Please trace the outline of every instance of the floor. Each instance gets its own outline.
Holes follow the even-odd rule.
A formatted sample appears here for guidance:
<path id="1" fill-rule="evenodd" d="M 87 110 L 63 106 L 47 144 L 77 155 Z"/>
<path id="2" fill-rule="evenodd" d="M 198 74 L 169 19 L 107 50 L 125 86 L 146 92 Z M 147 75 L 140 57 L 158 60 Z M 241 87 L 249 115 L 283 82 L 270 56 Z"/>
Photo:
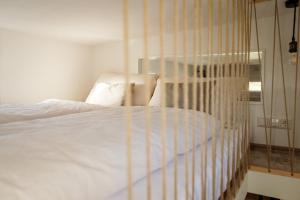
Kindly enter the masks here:
<path id="1" fill-rule="evenodd" d="M 271 164 L 271 168 L 279 170 L 290 171 L 290 165 L 288 151 L 284 150 L 272 150 Z M 268 165 L 267 152 L 265 147 L 251 147 L 250 158 L 250 164 L 253 165 L 261 167 L 266 167 L 267 169 Z M 295 172 L 300 173 L 300 152 L 295 152 L 294 169 Z"/>
<path id="2" fill-rule="evenodd" d="M 265 197 L 263 196 L 259 196 L 254 194 L 248 193 L 245 200 L 280 200 L 276 198 Z"/>

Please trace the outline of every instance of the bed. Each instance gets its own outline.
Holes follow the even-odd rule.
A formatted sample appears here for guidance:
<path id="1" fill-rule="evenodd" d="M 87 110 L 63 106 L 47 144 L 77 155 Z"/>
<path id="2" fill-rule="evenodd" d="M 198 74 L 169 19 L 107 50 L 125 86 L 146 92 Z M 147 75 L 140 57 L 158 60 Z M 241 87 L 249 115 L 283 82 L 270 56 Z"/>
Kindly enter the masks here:
<path id="1" fill-rule="evenodd" d="M 101 106 L 87 103 L 83 102 L 66 100 L 53 99 L 49 99 L 39 103 L 26 105 L 18 104 L 20 105 L 12 104 L 6 104 L 0 105 L 0 124 L 20 121 L 24 121 L 38 119 L 53 117 L 63 115 L 77 113 L 90 111 L 95 110 L 101 108 Z"/>
<path id="2" fill-rule="evenodd" d="M 93 111 L 33 120 L 10 123 L 0 125 L 0 193 L 1 199 L 10 200 L 41 200 L 54 199 L 71 200 L 126 199 L 127 187 L 127 181 L 126 134 L 125 130 L 126 122 L 124 118 L 124 107 L 116 107 L 114 108 L 103 108 Z M 145 131 L 145 111 L 144 107 L 132 107 L 133 125 L 132 152 L 133 158 L 133 172 L 134 194 L 137 199 L 145 199 L 146 190 L 145 179 L 146 174 Z M 152 159 L 153 199 L 157 199 L 161 192 L 161 180 L 162 146 L 160 140 L 160 120 L 161 111 L 159 107 L 151 107 L 152 120 L 151 151 Z M 167 142 L 166 146 L 167 158 L 168 189 L 170 200 L 172 193 L 173 153 L 173 124 L 174 108 L 166 108 L 167 117 Z M 180 142 L 177 154 L 179 171 L 178 176 L 179 180 L 178 191 L 180 199 L 184 199 L 183 175 L 184 163 L 184 156 L 191 155 L 192 142 L 189 143 L 189 149 L 187 153 L 183 142 Z M 200 125 L 204 118 L 208 119 L 207 140 L 208 147 L 211 143 L 213 127 L 217 130 L 217 141 L 220 141 L 218 121 L 212 117 L 197 111 L 197 118 Z M 197 131 L 196 138 L 196 154 L 200 153 L 204 131 Z M 184 120 L 180 120 L 178 140 L 184 142 Z M 216 180 L 220 180 L 220 151 L 217 155 L 217 176 Z M 211 192 L 211 173 L 207 171 L 207 193 Z M 200 194 L 199 174 L 197 169 L 196 178 L 196 196 Z M 179 120 L 184 116 L 184 110 L 178 109 Z M 208 168 L 211 169 L 211 159 L 208 159 Z M 218 195 L 222 192 L 216 186 Z M 189 111 L 190 119 L 193 111 Z M 189 123 L 190 131 L 193 124 Z"/>
<path id="3" fill-rule="evenodd" d="M 202 199 L 202 194 L 206 193 L 206 199 L 217 200 L 226 188 L 227 182 L 229 199 L 236 194 L 235 175 L 242 176 L 247 172 L 247 154 L 249 146 L 250 121 L 249 106 L 249 68 L 252 9 L 256 12 L 256 7 L 246 1 L 227 1 L 225 8 L 221 1 L 210 3 L 203 7 L 201 2 L 196 1 L 191 12 L 187 1 L 179 5 L 176 0 L 171 16 L 166 17 L 174 22 L 173 42 L 170 49 L 169 39 L 164 37 L 166 30 L 164 0 L 159 2 L 159 35 L 157 51 L 149 51 L 150 42 L 156 45 L 156 41 L 149 40 L 151 35 L 148 29 L 149 2 L 145 1 L 144 10 L 144 34 L 141 51 L 144 51 L 144 60 L 138 60 L 144 66 L 138 75 L 130 75 L 131 71 L 136 71 L 130 52 L 129 1 L 124 0 L 122 16 L 124 20 L 123 49 L 122 62 L 118 68 L 123 74 L 101 74 L 84 103 L 61 101 L 49 101 L 30 106 L 1 105 L 0 110 L 0 199 L 9 200 L 101 200 L 146 199 L 148 186 L 152 186 L 152 199 L 174 199 L 173 170 L 178 165 L 178 180 L 177 191 L 179 200 L 193 199 L 191 192 L 195 190 L 194 199 Z M 155 71 L 151 71 L 150 54 L 159 54 L 154 65 Z M 229 145 L 221 153 L 221 134 Z M 203 157 L 207 157 L 207 170 L 200 169 Z M 147 172 L 147 155 L 151 155 L 151 171 Z M 147 141 L 151 144 L 151 153 L 146 151 Z M 229 32 L 236 33 L 232 35 L 232 44 L 228 42 Z M 201 180 L 203 176 L 207 177 L 204 189 Z M 193 161 L 195 161 L 195 174 L 191 174 Z M 259 45 L 257 45 L 259 63 L 261 64 Z M 174 141 L 178 141 L 178 148 L 175 153 Z M 226 28 L 222 31 L 222 25 L 226 17 Z M 207 33 L 203 34 L 200 30 L 206 26 Z M 146 177 L 151 177 L 152 182 L 148 185 Z M 176 38 L 181 38 L 183 42 L 180 46 Z M 193 26 L 189 26 L 191 18 L 195 22 Z M 151 135 L 147 134 L 151 122 Z M 174 139 L 174 133 L 178 133 L 178 140 Z M 99 66 L 101 71 L 108 66 Z M 146 111 L 151 111 L 151 120 Z M 221 189 L 221 178 L 225 181 Z M 167 174 L 163 182 L 162 174 Z M 214 18 L 215 14 L 218 19 L 216 24 Z M 193 152 L 196 152 L 196 157 L 192 158 Z M 194 189 L 191 182 L 195 180 Z M 184 191 L 187 185 L 189 192 Z M 181 25 L 183 33 L 179 33 Z M 174 119 L 178 113 L 178 121 Z M 173 55 L 167 58 L 167 54 Z"/>

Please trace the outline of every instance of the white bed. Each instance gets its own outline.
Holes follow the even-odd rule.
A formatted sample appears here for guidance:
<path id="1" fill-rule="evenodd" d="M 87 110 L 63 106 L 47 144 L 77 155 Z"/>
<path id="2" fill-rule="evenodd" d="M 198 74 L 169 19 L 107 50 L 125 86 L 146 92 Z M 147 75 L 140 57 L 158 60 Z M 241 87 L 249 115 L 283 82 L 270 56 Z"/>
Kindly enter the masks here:
<path id="1" fill-rule="evenodd" d="M 35 120 L 4 124 L 0 125 L 0 193 L 1 199 L 10 200 L 77 200 L 126 199 L 127 178 L 126 171 L 127 167 L 126 148 L 126 122 L 123 115 L 124 107 L 105 108 L 95 111 Z M 133 107 L 132 111 L 133 115 L 133 135 L 132 142 L 133 168 L 134 194 L 137 199 L 145 199 L 145 180 L 146 170 L 144 112 L 144 107 Z M 160 181 L 161 153 L 162 147 L 160 133 L 160 108 L 151 108 L 153 121 L 151 142 L 152 146 L 152 157 L 153 181 L 155 181 L 153 194 L 159 196 L 161 192 Z M 168 192 L 173 193 L 171 184 L 172 180 L 173 140 L 173 123 L 174 109 L 167 107 L 167 143 L 166 147 L 168 166 Z M 179 149 L 178 154 L 179 162 L 179 192 L 181 198 L 184 193 L 183 170 L 184 163 L 182 158 L 185 153 L 183 123 L 183 110 L 180 110 L 179 131 Z M 218 122 L 207 115 L 197 112 L 198 125 L 205 117 L 209 121 L 207 135 L 210 142 L 213 127 L 218 127 Z M 197 131 L 196 139 L 199 153 L 201 137 L 204 131 Z M 220 176 L 220 154 L 218 154 L 217 164 L 217 182 Z M 208 170 L 208 194 L 211 190 L 211 174 Z M 196 178 L 197 184 L 197 195 L 201 193 L 199 183 L 200 178 Z M 208 168 L 211 169 L 211 162 L 208 158 Z M 190 121 L 189 126 L 191 131 L 192 125 Z M 190 117 L 193 111 L 189 111 Z M 221 194 L 219 189 L 217 194 Z"/>
<path id="2" fill-rule="evenodd" d="M 75 113 L 81 112 L 85 112 L 101 108 L 101 106 L 97 105 L 90 104 L 82 102 L 65 100 L 51 99 L 35 104 L 26 105 L 22 105 L 6 104 L 0 105 L 0 124 L 13 122 L 30 120 L 42 118 L 46 118 Z"/>

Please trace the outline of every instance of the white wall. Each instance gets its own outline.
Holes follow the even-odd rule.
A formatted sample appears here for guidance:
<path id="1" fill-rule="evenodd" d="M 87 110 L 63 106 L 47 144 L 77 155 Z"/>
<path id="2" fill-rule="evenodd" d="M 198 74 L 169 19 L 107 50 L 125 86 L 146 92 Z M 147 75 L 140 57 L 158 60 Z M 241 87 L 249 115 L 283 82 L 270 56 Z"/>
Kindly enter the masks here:
<path id="1" fill-rule="evenodd" d="M 300 179 L 294 177 L 278 175 L 265 172 L 261 172 L 249 170 L 245 176 L 240 186 L 235 198 L 236 200 L 240 200 L 245 199 L 247 193 L 251 193 L 280 199 L 285 200 L 298 200 L 300 194 L 299 190 L 300 184 Z"/>
<path id="2" fill-rule="evenodd" d="M 258 172 L 250 170 L 249 170 L 245 179 L 244 182 L 247 181 L 247 192 L 266 196 L 276 198 L 283 200 L 298 200 L 300 195 L 300 190 L 299 192 L 300 184 L 300 180 L 299 178 L 284 176 L 276 175 L 269 173 Z"/>
<path id="3" fill-rule="evenodd" d="M 124 47 L 122 41 L 115 42 L 109 43 L 94 46 L 94 62 L 93 66 L 94 72 L 94 79 L 102 72 L 108 71 L 117 72 L 122 72 L 124 69 L 123 61 L 124 63 L 123 56 Z M 131 39 L 129 42 L 129 62 L 130 68 L 132 73 L 138 73 L 138 59 L 144 57 L 144 50 L 143 41 L 142 37 L 137 39 Z M 156 57 L 160 55 L 159 36 L 154 36 L 149 39 L 149 57 Z M 172 35 L 168 34 L 165 38 L 165 49 L 164 51 L 165 55 L 172 55 L 173 51 Z M 183 43 L 179 39 L 179 43 Z M 182 53 L 182 51 L 178 53 Z"/>
<path id="4" fill-rule="evenodd" d="M 94 49 L 94 81 L 100 73 L 104 71 L 123 71 L 123 45 L 121 41 L 95 46 Z M 265 50 L 265 73 L 266 92 L 265 90 L 267 115 L 270 115 L 271 70 L 272 71 L 273 27 L 274 20 L 273 16 L 268 18 L 259 19 L 259 32 L 261 49 Z M 292 24 L 292 15 L 284 15 L 280 17 L 281 33 L 284 57 L 284 68 L 287 87 L 288 108 L 289 118 L 292 119 L 294 98 L 293 94 L 295 67 L 288 64 L 287 58 L 288 54 L 288 44 L 291 40 Z M 283 93 L 279 55 L 278 42 L 277 40 L 277 50 L 275 64 L 275 81 L 273 113 L 273 117 L 281 118 L 285 118 L 283 103 Z M 264 129 L 257 127 L 257 117 L 263 117 L 261 104 L 255 104 L 251 106 L 251 118 L 252 142 L 264 144 L 265 142 L 265 138 Z M 130 40 L 130 52 L 129 57 L 131 72 L 138 72 L 138 59 L 143 57 L 143 38 Z M 274 129 L 272 136 L 272 144 L 276 145 L 287 146 L 287 135 L 285 130 Z M 149 56 L 159 56 L 159 36 L 154 36 L 150 38 L 149 45 Z M 165 55 L 172 55 L 173 44 L 172 35 L 166 33 L 165 42 Z M 207 30 L 204 30 L 202 39 L 203 45 L 203 51 L 207 51 Z M 254 28 L 253 29 L 251 46 L 252 50 L 256 50 L 256 42 Z M 297 129 L 299 132 L 300 126 L 300 104 L 297 109 L 298 116 Z M 296 146 L 300 148 L 300 137 L 298 133 L 296 137 Z M 182 34 L 180 34 L 178 38 L 183 39 Z M 193 43 L 189 43 L 190 51 Z M 182 54 L 182 45 L 177 49 L 180 49 Z M 183 44 L 182 40 L 179 40 L 179 44 Z M 218 42 L 214 42 L 215 47 Z"/>
<path id="5" fill-rule="evenodd" d="M 77 100 L 83 100 L 85 99 L 92 84 L 91 75 L 91 47 L 89 46 L 62 41 L 54 39 L 0 29 L 0 103 L 31 103 L 43 100 L 49 98 L 55 98 Z"/>
<path id="6" fill-rule="evenodd" d="M 265 85 L 265 91 L 266 113 L 267 117 L 270 116 L 271 106 L 272 73 L 273 61 L 273 30 L 274 18 L 272 17 L 260 19 L 258 25 L 260 29 L 259 33 L 261 49 L 265 50 L 265 67 L 264 71 Z M 283 53 L 283 61 L 287 93 L 288 114 L 289 120 L 293 119 L 294 103 L 295 66 L 288 63 L 288 45 L 291 40 L 292 34 L 292 23 L 293 15 L 284 15 L 280 17 L 281 34 Z M 278 34 L 277 32 L 276 44 L 275 63 L 274 67 L 275 71 L 274 76 L 274 87 L 273 110 L 273 118 L 281 118 L 285 119 L 284 98 L 283 92 L 282 75 L 280 62 L 279 45 Z M 252 141 L 256 143 L 265 143 L 265 133 L 264 128 L 257 127 L 257 117 L 263 117 L 262 106 L 261 104 L 255 104 L 251 106 Z M 288 146 L 287 131 L 280 129 L 272 129 L 272 145 Z M 300 107 L 298 106 L 297 109 L 297 115 L 296 130 L 298 131 L 296 134 L 296 146 L 300 148 L 300 137 L 299 133 L 300 127 Z M 255 40 L 256 36 L 252 41 L 252 47 L 256 48 Z M 300 86 L 298 81 L 298 94 L 300 94 L 299 86 Z M 300 104 L 299 97 L 298 95 L 298 105 Z"/>

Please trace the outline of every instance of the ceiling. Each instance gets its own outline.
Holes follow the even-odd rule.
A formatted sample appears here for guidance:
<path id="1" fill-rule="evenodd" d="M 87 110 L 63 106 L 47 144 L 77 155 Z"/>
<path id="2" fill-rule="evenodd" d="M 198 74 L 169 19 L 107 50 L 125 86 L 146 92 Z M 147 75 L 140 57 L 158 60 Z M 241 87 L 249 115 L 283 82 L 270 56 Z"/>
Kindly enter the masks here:
<path id="1" fill-rule="evenodd" d="M 92 44 L 110 41 L 121 40 L 123 31 L 123 23 L 122 4 L 123 0 L 0 0 L 0 28 L 23 32 L 49 36 L 79 42 Z M 130 4 L 130 33 L 131 37 L 140 37 L 143 33 L 143 0 L 129 0 Z M 159 0 L 150 0 L 150 33 L 153 34 L 157 33 L 159 29 Z M 266 1 L 258 5 L 258 17 L 264 17 L 272 16 L 274 13 L 273 1 Z M 166 13 L 167 31 L 171 30 L 172 14 L 172 0 L 166 0 Z M 293 11 L 283 7 L 284 1 L 279 0 L 281 14 L 285 14 Z M 189 13 L 192 13 L 193 5 L 189 5 Z"/>

